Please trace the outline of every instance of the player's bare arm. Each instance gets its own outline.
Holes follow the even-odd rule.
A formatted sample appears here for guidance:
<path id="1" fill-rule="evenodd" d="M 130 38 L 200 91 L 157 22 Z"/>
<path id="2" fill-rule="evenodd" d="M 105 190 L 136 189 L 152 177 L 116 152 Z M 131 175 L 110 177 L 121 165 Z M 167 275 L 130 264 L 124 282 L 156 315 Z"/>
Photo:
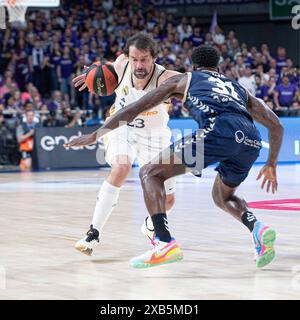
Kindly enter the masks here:
<path id="1" fill-rule="evenodd" d="M 266 164 L 261 170 L 257 178 L 258 181 L 263 175 L 264 177 L 261 186 L 262 190 L 267 182 L 267 192 L 269 192 L 271 186 L 273 194 L 277 191 L 278 181 L 277 183 L 276 169 L 277 161 L 283 137 L 283 128 L 278 118 L 274 112 L 260 99 L 256 98 L 249 93 L 249 97 L 248 102 L 247 109 L 250 113 L 253 119 L 264 126 L 268 128 L 269 134 L 269 146 L 270 144 L 269 156 Z"/>
<path id="2" fill-rule="evenodd" d="M 98 131 L 98 135 L 99 137 L 103 135 L 102 132 L 104 130 L 113 130 L 124 124 L 129 123 L 137 116 L 141 113 L 152 108 L 166 100 L 175 94 L 176 95 L 182 95 L 183 97 L 187 81 L 187 76 L 184 74 L 178 74 L 168 79 L 157 88 L 158 89 L 153 90 L 137 101 L 120 110 L 107 121 Z"/>
<path id="3" fill-rule="evenodd" d="M 118 76 L 120 79 L 123 73 L 127 62 L 128 62 L 128 58 L 123 54 L 122 54 L 114 61 L 113 65 L 116 72 Z M 79 91 L 83 91 L 87 86 L 85 82 L 86 74 L 86 72 L 85 71 L 89 68 L 86 66 L 85 65 L 83 73 L 73 79 L 72 82 L 75 88 L 78 88 Z"/>
<path id="4" fill-rule="evenodd" d="M 64 145 L 66 147 L 84 146 L 96 143 L 97 139 L 106 134 L 109 130 L 113 130 L 121 126 L 131 122 L 136 116 L 142 112 L 152 108 L 174 95 L 183 97 L 186 87 L 187 82 L 187 78 L 186 74 L 178 74 L 169 78 L 156 89 L 148 93 L 143 97 L 137 101 L 120 110 L 113 115 L 107 120 L 103 126 L 89 135 L 85 135 L 78 138 Z"/>
<path id="5" fill-rule="evenodd" d="M 182 75 L 183 74 L 173 70 L 165 70 L 165 72 L 159 77 L 158 82 L 158 87 L 164 82 L 168 79 L 174 76 L 178 75 Z"/>

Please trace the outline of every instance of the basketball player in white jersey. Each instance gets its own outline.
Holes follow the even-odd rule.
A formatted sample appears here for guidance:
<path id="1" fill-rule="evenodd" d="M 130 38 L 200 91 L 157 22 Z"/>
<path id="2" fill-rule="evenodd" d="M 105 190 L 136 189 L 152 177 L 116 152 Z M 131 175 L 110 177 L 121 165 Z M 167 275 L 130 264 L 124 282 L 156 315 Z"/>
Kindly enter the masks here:
<path id="1" fill-rule="evenodd" d="M 165 102 L 148 111 L 140 114 L 133 122 L 110 133 L 105 137 L 106 161 L 111 167 L 111 171 L 102 185 L 98 195 L 97 202 L 94 211 L 92 223 L 86 237 L 76 243 L 75 248 L 88 255 L 92 254 L 94 248 L 99 242 L 99 237 L 106 222 L 118 201 L 120 189 L 131 170 L 133 162 L 137 160 L 140 167 L 148 163 L 162 150 L 170 145 L 171 132 L 167 125 L 169 120 L 168 107 Z M 119 80 L 116 90 L 116 98 L 115 103 L 111 110 L 111 115 L 115 112 L 129 104 L 138 100 L 148 92 L 156 88 L 167 79 L 179 73 L 167 69 L 155 63 L 156 55 L 156 43 L 150 36 L 144 33 L 139 33 L 129 38 L 124 50 L 124 54 L 120 55 L 113 64 Z M 171 210 L 174 203 L 175 179 L 173 178 L 165 182 L 167 213 Z M 153 239 L 154 231 L 151 219 L 147 217 L 142 227 L 142 231 L 148 238 Z M 73 80 L 74 87 L 79 87 L 80 91 L 86 88 L 85 82 L 85 75 L 81 75 Z"/>

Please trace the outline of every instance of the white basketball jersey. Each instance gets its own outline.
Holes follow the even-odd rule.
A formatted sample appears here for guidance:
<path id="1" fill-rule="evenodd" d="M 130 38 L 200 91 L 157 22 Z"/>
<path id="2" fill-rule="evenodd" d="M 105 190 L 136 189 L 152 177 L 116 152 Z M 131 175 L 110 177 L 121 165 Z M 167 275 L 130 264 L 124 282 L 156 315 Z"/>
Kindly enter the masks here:
<path id="1" fill-rule="evenodd" d="M 113 110 L 111 110 L 111 114 L 132 103 L 138 100 L 146 94 L 157 87 L 158 80 L 161 75 L 165 72 L 165 68 L 155 63 L 152 74 L 148 82 L 142 90 L 138 90 L 134 87 L 133 80 L 133 75 L 130 66 L 129 61 L 126 66 L 122 77 L 115 92 L 116 92 L 116 98 Z M 169 117 L 168 111 L 169 107 L 168 103 L 161 103 L 155 107 L 144 112 L 138 115 L 128 126 L 131 127 L 141 134 L 150 134 L 149 130 L 153 134 L 159 134 L 159 130 L 167 128 Z"/>

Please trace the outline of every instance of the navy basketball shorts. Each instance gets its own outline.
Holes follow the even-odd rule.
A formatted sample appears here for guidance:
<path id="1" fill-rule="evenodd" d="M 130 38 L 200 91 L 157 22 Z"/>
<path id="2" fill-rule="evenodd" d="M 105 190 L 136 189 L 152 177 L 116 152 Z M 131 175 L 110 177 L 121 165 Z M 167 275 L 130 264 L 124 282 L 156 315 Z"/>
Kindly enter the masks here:
<path id="1" fill-rule="evenodd" d="M 258 157 L 261 147 L 261 138 L 259 132 L 252 121 L 243 116 L 232 114 L 226 114 L 216 117 L 214 124 L 207 130 L 202 129 L 175 142 L 171 147 L 172 151 L 180 160 L 184 164 L 190 169 L 193 174 L 200 177 L 203 169 L 213 164 L 218 163 L 215 169 L 219 174 L 224 184 L 230 187 L 236 187 L 242 183 L 248 175 L 251 168 Z"/>

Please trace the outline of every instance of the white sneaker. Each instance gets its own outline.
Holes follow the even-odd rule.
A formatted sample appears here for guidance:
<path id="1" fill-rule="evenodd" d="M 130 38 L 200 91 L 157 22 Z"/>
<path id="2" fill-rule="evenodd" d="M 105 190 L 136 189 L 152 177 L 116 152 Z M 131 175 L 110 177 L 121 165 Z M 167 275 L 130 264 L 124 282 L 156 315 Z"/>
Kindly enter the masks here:
<path id="1" fill-rule="evenodd" d="M 149 216 L 147 216 L 144 221 L 144 222 L 141 227 L 141 232 L 150 240 L 152 245 L 154 245 L 155 234 L 154 229 L 149 228 L 148 223 Z"/>
<path id="2" fill-rule="evenodd" d="M 87 255 L 91 256 L 95 247 L 99 244 L 99 232 L 98 230 L 93 228 L 93 224 L 92 226 L 91 224 L 90 229 L 87 233 L 87 236 L 80 240 L 75 244 L 75 248 L 79 251 Z"/>
<path id="3" fill-rule="evenodd" d="M 181 249 L 177 243 L 175 239 L 173 239 L 169 242 L 164 242 L 160 241 L 156 238 L 154 242 L 154 247 L 150 250 L 141 255 L 130 260 L 130 265 L 135 268 L 147 268 L 157 266 L 164 264 L 174 263 L 183 259 L 183 254 Z"/>

